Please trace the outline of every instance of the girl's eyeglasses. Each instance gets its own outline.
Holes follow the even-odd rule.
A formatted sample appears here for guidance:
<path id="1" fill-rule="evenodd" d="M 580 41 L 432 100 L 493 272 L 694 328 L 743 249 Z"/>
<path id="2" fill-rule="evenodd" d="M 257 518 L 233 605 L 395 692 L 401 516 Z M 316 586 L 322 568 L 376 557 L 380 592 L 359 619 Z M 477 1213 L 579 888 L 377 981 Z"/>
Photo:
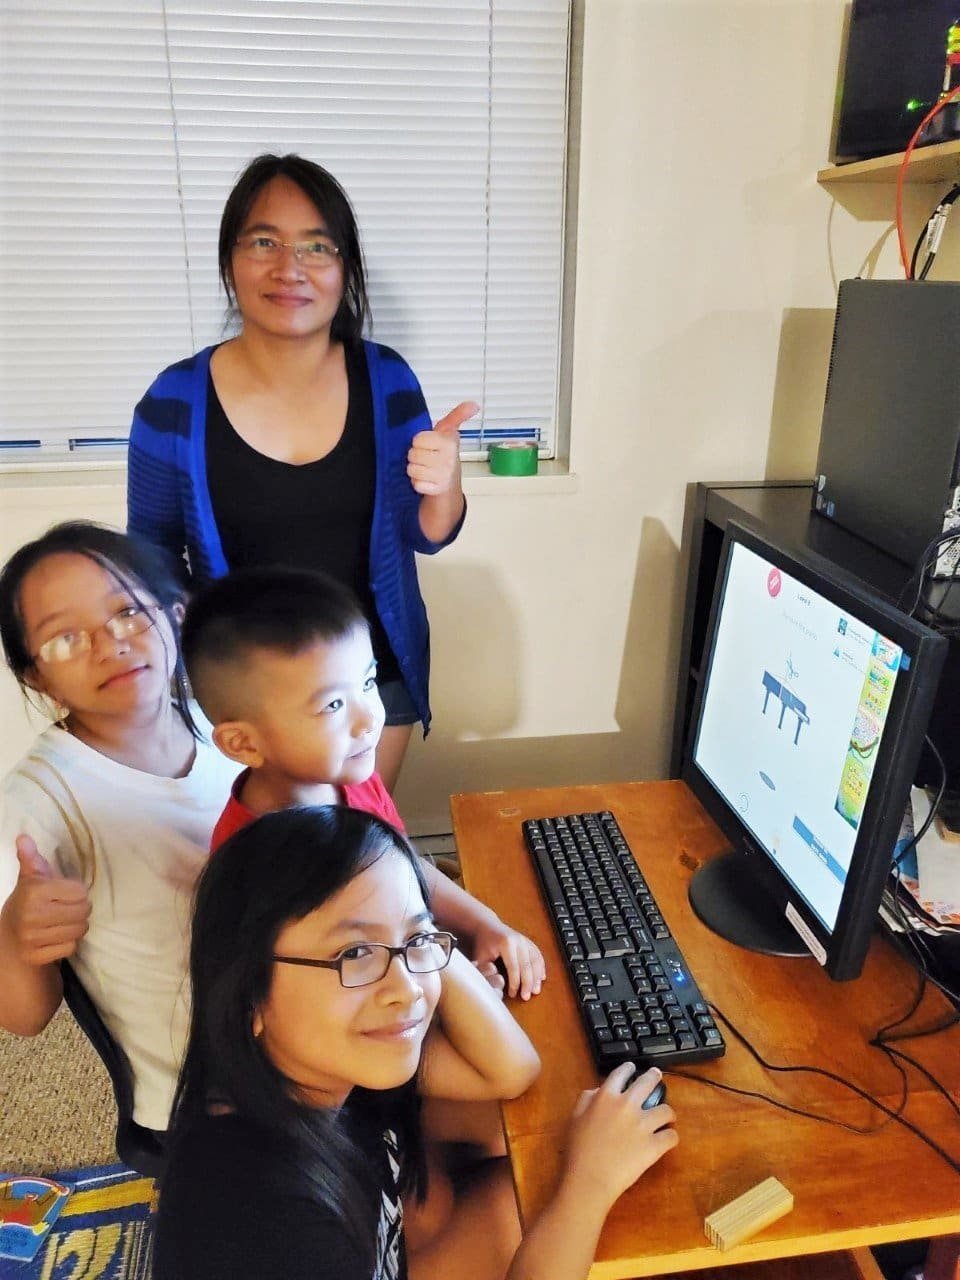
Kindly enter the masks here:
<path id="1" fill-rule="evenodd" d="M 377 943 L 357 944 L 347 948 L 334 959 L 327 961 L 307 958 L 273 955 L 272 959 L 276 962 L 308 967 L 337 970 L 341 985 L 346 988 L 356 988 L 376 983 L 385 976 L 394 957 L 401 957 L 410 974 L 424 974 L 439 971 L 448 965 L 458 938 L 448 932 L 435 932 L 415 935 L 404 944 L 396 947 Z"/>
<path id="2" fill-rule="evenodd" d="M 45 641 L 32 657 L 34 661 L 40 660 L 47 664 L 55 664 L 73 660 L 91 651 L 94 637 L 99 630 L 104 630 L 116 641 L 144 632 L 154 625 L 159 605 L 132 604 L 120 610 L 98 627 L 88 630 L 65 631 Z"/>

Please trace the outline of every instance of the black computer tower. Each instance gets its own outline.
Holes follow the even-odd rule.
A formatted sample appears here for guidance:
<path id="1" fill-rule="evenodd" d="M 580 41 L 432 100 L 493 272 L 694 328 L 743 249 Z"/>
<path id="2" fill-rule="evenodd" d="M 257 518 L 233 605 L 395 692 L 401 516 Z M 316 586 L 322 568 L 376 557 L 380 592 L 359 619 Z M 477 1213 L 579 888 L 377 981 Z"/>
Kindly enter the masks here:
<path id="1" fill-rule="evenodd" d="M 946 66 L 948 31 L 960 22 L 960 0 L 853 0 L 846 53 L 842 70 L 841 100 L 834 157 L 838 162 L 901 151 L 942 91 Z M 954 102 L 933 119 L 921 139 L 920 145 L 960 137 L 960 103 Z M 952 68 L 952 86 L 960 84 L 960 67 Z"/>
<path id="2" fill-rule="evenodd" d="M 960 283 L 853 279 L 840 284 L 818 455 L 814 507 L 823 515 L 908 564 L 915 565 L 927 545 L 942 532 L 945 512 L 958 509 L 956 490 L 960 480 Z"/>

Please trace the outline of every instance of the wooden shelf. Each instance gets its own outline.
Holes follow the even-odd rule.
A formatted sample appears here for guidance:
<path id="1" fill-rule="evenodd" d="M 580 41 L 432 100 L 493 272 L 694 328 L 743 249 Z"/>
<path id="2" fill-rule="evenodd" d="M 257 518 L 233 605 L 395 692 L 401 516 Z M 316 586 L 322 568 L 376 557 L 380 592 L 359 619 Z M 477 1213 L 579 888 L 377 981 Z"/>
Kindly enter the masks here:
<path id="1" fill-rule="evenodd" d="M 915 149 L 906 173 L 906 183 L 935 184 L 960 181 L 960 138 Z M 840 165 L 833 165 L 819 171 L 816 180 L 826 186 L 844 183 L 896 183 L 898 169 L 903 157 L 903 152 Z"/>

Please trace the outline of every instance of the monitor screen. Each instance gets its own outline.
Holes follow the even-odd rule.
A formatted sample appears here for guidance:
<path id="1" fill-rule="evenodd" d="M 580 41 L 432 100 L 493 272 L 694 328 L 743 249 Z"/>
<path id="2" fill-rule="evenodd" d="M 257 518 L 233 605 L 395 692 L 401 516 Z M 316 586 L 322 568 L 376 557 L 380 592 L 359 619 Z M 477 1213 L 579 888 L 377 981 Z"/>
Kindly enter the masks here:
<path id="1" fill-rule="evenodd" d="M 945 642 L 818 556 L 789 552 L 735 525 L 729 528 L 720 565 L 684 775 L 733 841 L 741 884 L 724 880 L 724 893 L 741 899 L 720 909 L 740 915 L 758 910 L 782 942 L 759 936 L 756 949 L 814 954 L 834 976 L 850 976 L 862 965 L 917 761 L 943 659 Z"/>

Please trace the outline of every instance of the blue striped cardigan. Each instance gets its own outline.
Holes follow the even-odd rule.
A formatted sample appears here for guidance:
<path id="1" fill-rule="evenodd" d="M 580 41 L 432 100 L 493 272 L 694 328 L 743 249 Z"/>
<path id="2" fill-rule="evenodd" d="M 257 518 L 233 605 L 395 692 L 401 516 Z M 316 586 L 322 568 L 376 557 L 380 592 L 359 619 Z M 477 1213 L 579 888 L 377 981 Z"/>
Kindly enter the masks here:
<path id="1" fill-rule="evenodd" d="M 387 346 L 363 342 L 371 381 L 376 459 L 374 508 L 371 528 L 370 581 L 377 610 L 426 733 L 429 728 L 429 635 L 426 612 L 418 584 L 414 552 L 433 554 L 458 536 L 462 519 L 443 543 L 435 543 L 423 536 L 418 517 L 420 498 L 405 475 L 407 454 L 413 435 L 432 426 L 420 385 L 404 359 Z M 207 483 L 205 442 L 209 362 L 214 347 L 209 347 L 161 372 L 134 411 L 128 458 L 128 529 L 186 559 L 192 583 L 199 585 L 228 572 Z"/>

